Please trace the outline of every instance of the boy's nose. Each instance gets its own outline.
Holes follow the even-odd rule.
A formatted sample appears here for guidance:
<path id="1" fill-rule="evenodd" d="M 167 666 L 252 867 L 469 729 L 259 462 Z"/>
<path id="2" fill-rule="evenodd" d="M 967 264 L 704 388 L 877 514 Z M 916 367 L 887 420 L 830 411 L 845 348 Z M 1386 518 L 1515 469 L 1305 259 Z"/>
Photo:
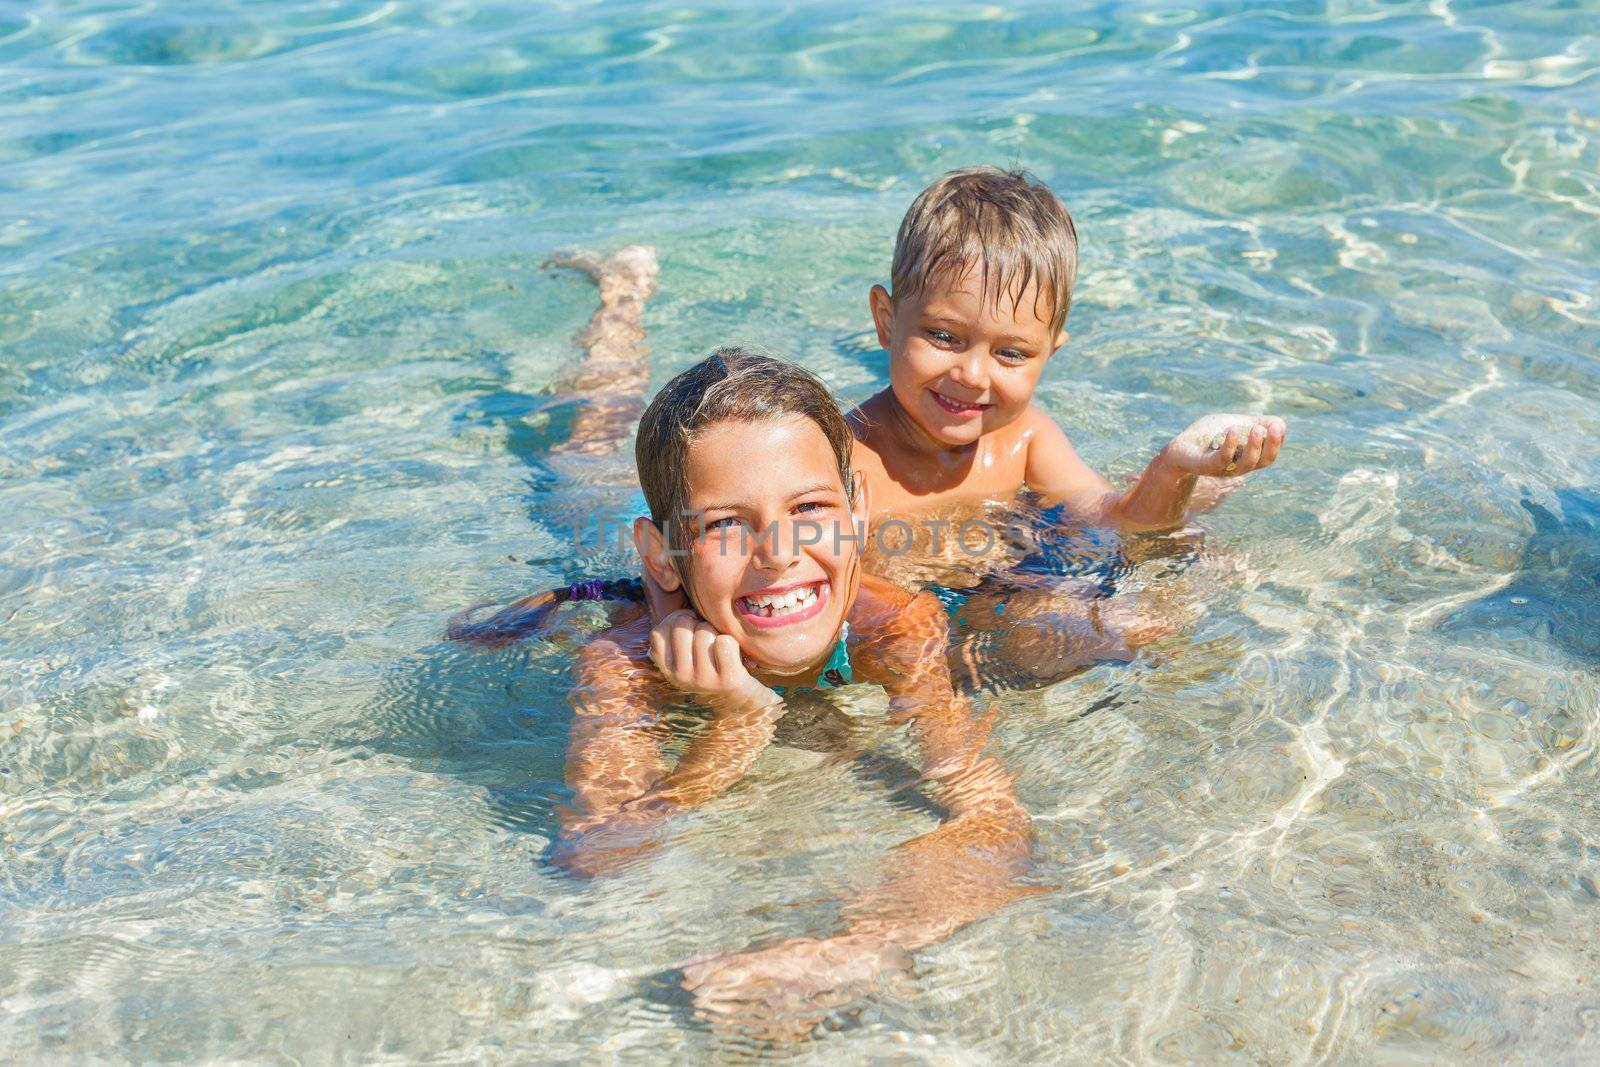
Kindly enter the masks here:
<path id="1" fill-rule="evenodd" d="M 951 377 L 961 385 L 980 391 L 987 389 L 988 383 L 988 363 L 985 355 L 974 346 L 959 358 L 950 371 Z"/>

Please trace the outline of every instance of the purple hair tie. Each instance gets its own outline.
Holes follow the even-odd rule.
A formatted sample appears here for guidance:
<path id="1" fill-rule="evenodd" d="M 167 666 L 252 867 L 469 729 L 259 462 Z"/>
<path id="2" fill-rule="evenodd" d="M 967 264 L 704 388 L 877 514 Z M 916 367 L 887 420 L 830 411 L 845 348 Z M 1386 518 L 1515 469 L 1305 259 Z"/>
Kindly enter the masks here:
<path id="1" fill-rule="evenodd" d="M 591 579 L 585 581 L 575 582 L 570 585 L 568 591 L 568 600 L 572 601 L 593 600 L 600 600 L 605 598 L 605 581 L 598 579 Z"/>

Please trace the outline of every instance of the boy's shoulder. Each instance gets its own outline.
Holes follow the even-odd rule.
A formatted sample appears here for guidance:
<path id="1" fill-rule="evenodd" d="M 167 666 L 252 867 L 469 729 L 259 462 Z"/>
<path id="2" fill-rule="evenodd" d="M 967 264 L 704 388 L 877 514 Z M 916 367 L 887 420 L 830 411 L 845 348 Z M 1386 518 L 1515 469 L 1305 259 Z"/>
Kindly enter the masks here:
<path id="1" fill-rule="evenodd" d="M 1035 434 L 1043 432 L 1065 433 L 1058 420 L 1040 406 L 1037 401 L 1030 401 L 1027 409 L 1022 417 L 1018 421 L 1026 431 Z"/>
<path id="2" fill-rule="evenodd" d="M 843 415 L 855 441 L 859 444 L 871 446 L 874 428 L 881 423 L 883 416 L 883 408 L 890 390 L 886 387 L 865 400 L 844 408 Z"/>
<path id="3" fill-rule="evenodd" d="M 1035 402 L 1031 402 L 1026 412 L 1018 421 L 1021 427 L 1020 433 L 1027 448 L 1030 459 L 1045 458 L 1062 449 L 1072 450 L 1071 442 L 1064 428 L 1058 420 Z"/>

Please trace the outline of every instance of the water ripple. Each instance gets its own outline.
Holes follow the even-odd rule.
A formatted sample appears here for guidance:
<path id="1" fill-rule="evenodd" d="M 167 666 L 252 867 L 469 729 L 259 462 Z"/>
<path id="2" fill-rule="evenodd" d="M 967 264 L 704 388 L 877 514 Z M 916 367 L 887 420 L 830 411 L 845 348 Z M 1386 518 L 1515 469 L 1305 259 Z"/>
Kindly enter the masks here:
<path id="1" fill-rule="evenodd" d="M 1579 1062 L 1600 1042 L 1592 911 L 1600 897 L 1596 551 L 1600 137 L 1593 5 L 1363 4 L 684 6 L 275 0 L 170 10 L 149 4 L 0 6 L 0 623 L 1 1055 L 26 1062 L 125 1049 L 135 1059 L 519 1061 L 535 1043 L 550 1058 L 971 1062 Z M 537 266 L 553 248 L 650 241 L 665 269 L 648 317 L 657 382 L 721 342 L 752 339 L 795 354 L 856 400 L 886 377 L 863 307 L 912 192 L 943 169 L 983 161 L 1028 165 L 1064 194 L 1085 240 L 1069 348 L 1052 359 L 1037 395 L 1093 464 L 1121 476 L 1202 411 L 1273 409 L 1292 419 L 1290 451 L 1217 514 L 1182 577 L 1149 563 L 1124 577 L 1193 601 L 1194 623 L 1131 665 L 1100 665 L 1050 690 L 996 695 L 997 747 L 1035 821 L 1037 895 L 919 955 L 915 972 L 829 1020 L 810 1045 L 787 1051 L 697 1022 L 675 966 L 695 954 L 825 931 L 890 847 L 936 824 L 937 806 L 915 788 L 914 753 L 869 693 L 775 747 L 731 795 L 672 825 L 660 851 L 614 879 L 580 883 L 549 863 L 563 802 L 569 646 L 597 617 L 550 641 L 479 655 L 440 642 L 451 612 L 627 565 L 626 552 L 575 550 L 571 528 L 638 508 L 626 463 L 552 457 L 572 411 L 555 397 L 593 288 Z"/>

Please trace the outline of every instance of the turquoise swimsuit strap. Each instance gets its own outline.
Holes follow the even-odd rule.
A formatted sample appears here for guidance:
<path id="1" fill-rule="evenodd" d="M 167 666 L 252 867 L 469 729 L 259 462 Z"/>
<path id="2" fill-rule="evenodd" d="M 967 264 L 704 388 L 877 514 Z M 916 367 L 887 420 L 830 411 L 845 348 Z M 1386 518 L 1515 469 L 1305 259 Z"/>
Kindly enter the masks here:
<path id="1" fill-rule="evenodd" d="M 795 693 L 846 686 L 854 683 L 853 673 L 848 650 L 849 629 L 847 622 L 841 629 L 839 639 L 815 684 L 791 688 L 779 686 L 771 687 L 780 696 L 787 696 L 791 691 Z"/>

